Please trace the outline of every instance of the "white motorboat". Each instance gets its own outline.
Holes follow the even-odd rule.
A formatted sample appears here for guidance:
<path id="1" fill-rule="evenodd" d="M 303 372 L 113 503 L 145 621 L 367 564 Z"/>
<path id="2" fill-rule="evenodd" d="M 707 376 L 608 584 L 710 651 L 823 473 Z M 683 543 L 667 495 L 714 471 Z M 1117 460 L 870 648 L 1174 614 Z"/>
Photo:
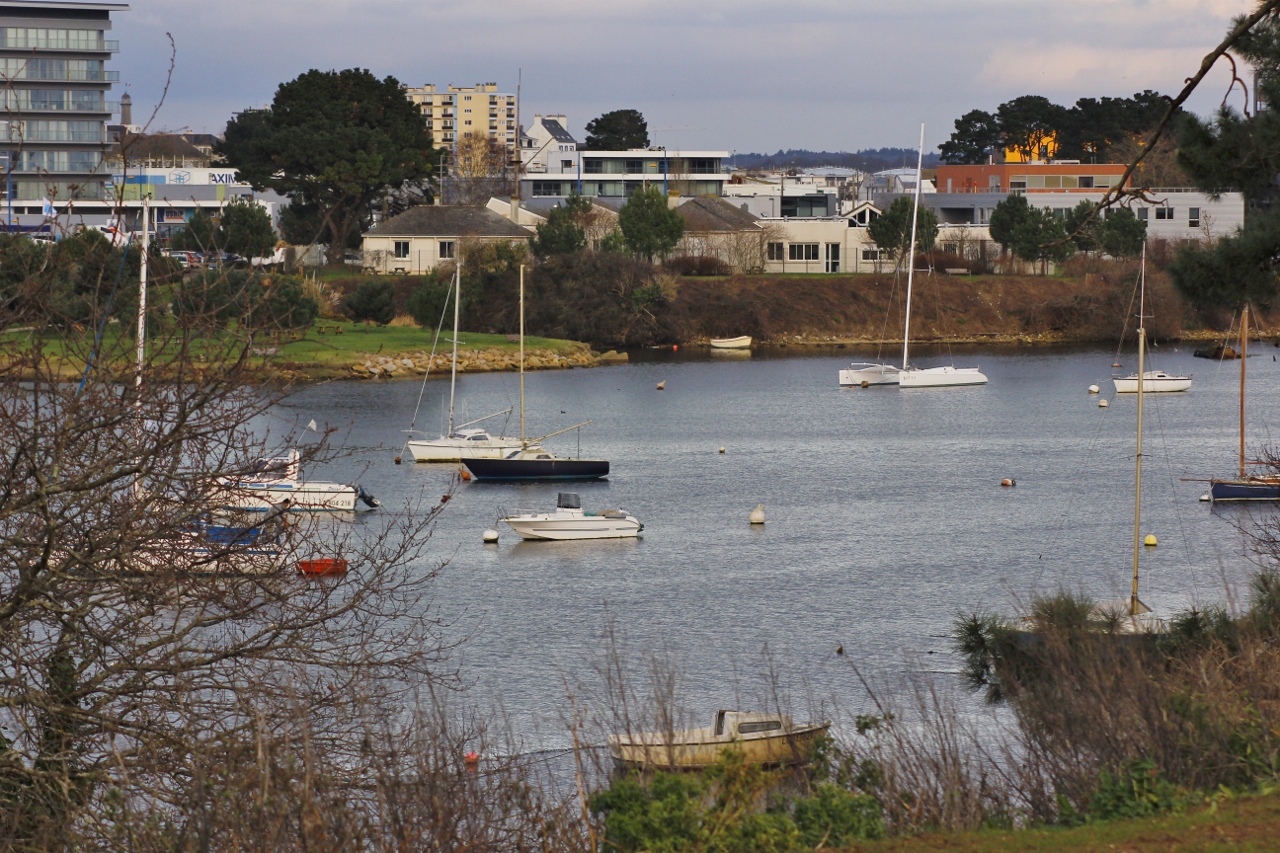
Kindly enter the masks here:
<path id="1" fill-rule="evenodd" d="M 839 382 L 840 386 L 859 387 L 864 386 L 898 384 L 899 380 L 900 369 L 895 365 L 876 363 L 851 363 L 849 368 L 839 370 Z"/>
<path id="2" fill-rule="evenodd" d="M 1192 377 L 1188 375 L 1171 375 L 1161 370 L 1143 372 L 1142 391 L 1146 393 L 1156 393 L 1179 392 L 1187 390 L 1192 385 Z M 1134 373 L 1128 377 L 1112 379 L 1117 393 L 1136 393 L 1138 389 L 1138 374 Z"/>
<path id="3" fill-rule="evenodd" d="M 976 368 L 958 368 L 950 366 L 920 369 L 909 369 L 900 373 L 898 383 L 902 387 L 937 387 L 979 385 L 986 384 L 989 379 Z"/>
<path id="4" fill-rule="evenodd" d="M 360 502 L 371 509 L 379 506 L 378 500 L 357 484 L 343 484 L 325 481 L 305 481 L 300 479 L 300 453 L 295 447 L 284 457 L 258 459 L 249 478 L 222 478 L 219 482 L 222 490 L 218 498 L 225 509 L 253 512 L 265 512 L 281 508 L 294 512 L 354 511 Z"/>
<path id="5" fill-rule="evenodd" d="M 739 336 L 731 338 L 712 338 L 710 341 L 710 347 L 717 349 L 749 349 L 752 343 L 752 336 Z"/>
<path id="6" fill-rule="evenodd" d="M 532 510 L 518 510 L 513 514 L 500 519 L 526 540 L 573 540 L 635 538 L 644 527 L 635 517 L 619 509 L 610 509 L 594 512 L 583 511 L 578 493 L 558 493 L 557 508 L 551 512 L 539 512 Z"/>
<path id="7" fill-rule="evenodd" d="M 609 751 L 616 764 L 623 767 L 692 770 L 705 768 L 715 764 L 726 750 L 735 749 L 741 752 L 746 763 L 770 766 L 807 763 L 810 759 L 814 742 L 828 731 L 830 722 L 802 725 L 796 724 L 787 714 L 719 710 L 713 726 L 668 732 L 655 732 L 613 735 L 608 738 Z"/>

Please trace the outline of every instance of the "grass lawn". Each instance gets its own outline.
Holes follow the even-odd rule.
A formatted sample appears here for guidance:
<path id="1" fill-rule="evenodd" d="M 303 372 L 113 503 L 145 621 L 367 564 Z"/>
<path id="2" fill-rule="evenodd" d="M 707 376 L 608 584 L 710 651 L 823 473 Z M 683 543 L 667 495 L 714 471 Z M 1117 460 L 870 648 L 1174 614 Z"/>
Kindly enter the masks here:
<path id="1" fill-rule="evenodd" d="M 909 838 L 860 843 L 848 849 L 860 853 L 1000 853 L 1055 853 L 1069 851 L 1073 853 L 1151 853 L 1171 851 L 1274 851 L 1280 849 L 1280 795 L 1271 794 L 1222 798 L 1211 805 L 1160 817 L 1103 823 L 1072 829 L 1047 829 L 966 833 L 938 833 Z"/>
<path id="2" fill-rule="evenodd" d="M 414 326 L 370 326 L 343 321 L 326 320 L 293 335 L 261 335 L 254 342 L 255 349 L 266 350 L 274 348 L 276 353 L 251 356 L 250 362 L 266 367 L 286 365 L 323 370 L 338 370 L 363 361 L 367 355 L 392 355 L 430 350 L 435 332 Z M 93 343 L 93 329 L 46 338 L 46 352 L 53 358 L 65 358 L 62 372 L 76 375 L 83 370 L 85 357 Z M 515 353 L 519 348 L 519 342 L 510 340 L 506 335 L 463 332 L 459 338 L 461 350 L 497 349 Z M 125 358 L 132 364 L 132 343 L 120 340 L 121 327 L 111 322 L 104 331 L 101 351 L 107 353 L 126 353 Z M 568 353 L 583 348 L 583 344 L 566 340 L 526 337 L 526 349 Z M 0 342 L 7 346 L 20 345 L 29 333 L 24 331 L 11 331 L 0 334 Z M 437 353 L 447 353 L 452 347 L 443 333 L 437 345 Z"/>

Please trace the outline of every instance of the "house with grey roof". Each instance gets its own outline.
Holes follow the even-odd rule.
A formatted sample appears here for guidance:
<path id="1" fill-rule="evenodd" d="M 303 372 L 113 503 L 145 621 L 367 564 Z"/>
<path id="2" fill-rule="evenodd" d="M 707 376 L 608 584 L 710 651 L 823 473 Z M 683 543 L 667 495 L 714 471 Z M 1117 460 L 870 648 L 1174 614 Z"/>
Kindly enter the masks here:
<path id="1" fill-rule="evenodd" d="M 765 228 L 759 219 L 745 208 L 719 196 L 704 195 L 682 200 L 675 209 L 685 223 L 684 235 L 674 251 L 674 255 L 690 257 L 715 257 L 727 264 L 737 272 L 759 272 L 765 270 L 767 246 L 774 229 Z"/>
<path id="2" fill-rule="evenodd" d="M 485 206 L 456 206 L 417 206 L 383 222 L 365 234 L 363 238 L 364 272 L 379 274 L 422 274 L 432 271 L 442 264 L 454 262 L 470 243 L 498 242 L 527 244 L 535 234 L 533 230 L 516 224 Z"/>

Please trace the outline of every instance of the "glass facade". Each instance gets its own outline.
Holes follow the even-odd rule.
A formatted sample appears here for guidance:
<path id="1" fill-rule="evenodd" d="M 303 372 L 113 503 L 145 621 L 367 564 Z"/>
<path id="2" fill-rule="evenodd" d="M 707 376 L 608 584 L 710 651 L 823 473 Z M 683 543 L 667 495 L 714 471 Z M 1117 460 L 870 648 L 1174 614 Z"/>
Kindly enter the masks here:
<path id="1" fill-rule="evenodd" d="M 107 137 L 106 125 L 119 105 L 107 99 L 112 84 L 118 80 L 118 73 L 105 68 L 110 54 L 118 50 L 118 43 L 105 38 L 111 26 L 109 9 L 90 4 L 58 4 L 57 25 L 32 4 L 0 10 L 0 92 L 0 159 L 6 160 L 8 174 L 0 177 L 0 187 L 12 187 L 14 199 L 36 203 L 45 198 L 103 199 L 107 196 L 102 164 Z"/>

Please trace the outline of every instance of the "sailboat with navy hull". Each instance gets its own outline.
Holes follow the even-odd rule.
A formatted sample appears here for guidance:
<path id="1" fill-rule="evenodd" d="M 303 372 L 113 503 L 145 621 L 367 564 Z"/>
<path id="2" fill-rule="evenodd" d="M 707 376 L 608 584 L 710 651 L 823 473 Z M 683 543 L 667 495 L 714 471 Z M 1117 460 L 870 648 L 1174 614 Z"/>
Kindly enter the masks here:
<path id="1" fill-rule="evenodd" d="M 524 269 L 521 265 L 520 272 L 520 447 L 499 458 L 463 458 L 462 463 L 476 480 L 501 480 L 512 481 L 598 479 L 608 476 L 609 460 L 560 457 L 542 447 L 541 441 L 590 425 L 590 420 L 530 440 L 526 438 L 525 423 L 524 353 Z"/>
<path id="2" fill-rule="evenodd" d="M 1248 305 L 1242 309 L 1240 341 L 1239 446 L 1239 478 L 1211 479 L 1210 495 L 1211 501 L 1280 501 L 1280 476 L 1249 475 L 1245 456 L 1246 392 L 1246 373 L 1248 334 Z"/>

